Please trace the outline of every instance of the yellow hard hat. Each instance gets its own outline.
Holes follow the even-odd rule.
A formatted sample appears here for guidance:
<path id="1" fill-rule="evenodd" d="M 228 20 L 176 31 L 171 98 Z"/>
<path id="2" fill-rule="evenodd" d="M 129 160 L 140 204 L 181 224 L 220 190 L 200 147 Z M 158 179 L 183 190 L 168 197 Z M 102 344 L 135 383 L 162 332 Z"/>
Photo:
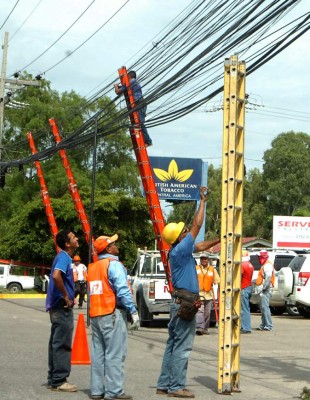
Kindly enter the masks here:
<path id="1" fill-rule="evenodd" d="M 170 245 L 171 245 L 177 240 L 183 229 L 185 225 L 185 223 L 184 222 L 180 222 L 178 223 L 171 223 L 167 224 L 163 230 L 162 234 L 164 241 Z"/>

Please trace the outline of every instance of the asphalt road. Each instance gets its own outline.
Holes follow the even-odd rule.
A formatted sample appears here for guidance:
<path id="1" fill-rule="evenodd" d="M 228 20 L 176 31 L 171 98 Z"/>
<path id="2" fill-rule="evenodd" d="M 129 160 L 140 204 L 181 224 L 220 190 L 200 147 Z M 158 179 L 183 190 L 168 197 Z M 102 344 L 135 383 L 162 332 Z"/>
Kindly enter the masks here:
<path id="1" fill-rule="evenodd" d="M 47 354 L 47 346 L 50 328 L 49 316 L 44 309 L 44 299 L 0 299 L 1 342 L 0 351 L 0 400 L 55 400 L 67 398 L 74 400 L 88 399 L 89 393 L 89 385 L 90 365 L 73 365 L 70 381 L 78 385 L 80 390 L 76 393 L 64 393 L 52 392 L 46 388 Z M 241 335 L 241 346 L 240 383 L 242 392 L 233 395 L 237 400 L 268 399 L 279 399 L 284 400 L 298 398 L 304 386 L 310 386 L 310 376 L 309 337 L 310 321 L 300 317 L 290 317 L 286 315 L 273 318 L 275 330 L 271 332 L 260 332 L 253 329 L 259 325 L 260 314 L 252 314 L 253 331 L 251 335 Z M 164 396 L 155 395 L 156 385 L 167 335 L 166 320 L 158 319 L 148 328 L 142 328 L 133 334 L 129 334 L 129 350 L 126 362 L 126 392 L 132 394 L 136 400 L 163 400 Z M 197 400 L 218 399 L 224 396 L 217 393 L 217 358 L 218 336 L 216 328 L 211 328 L 211 336 L 199 336 L 195 338 L 194 348 L 190 358 L 187 376 L 188 388 L 195 392 Z M 86 313 L 86 309 L 75 311 L 75 323 L 80 312 Z M 87 327 L 87 336 L 90 345 L 91 337 L 90 331 Z"/>

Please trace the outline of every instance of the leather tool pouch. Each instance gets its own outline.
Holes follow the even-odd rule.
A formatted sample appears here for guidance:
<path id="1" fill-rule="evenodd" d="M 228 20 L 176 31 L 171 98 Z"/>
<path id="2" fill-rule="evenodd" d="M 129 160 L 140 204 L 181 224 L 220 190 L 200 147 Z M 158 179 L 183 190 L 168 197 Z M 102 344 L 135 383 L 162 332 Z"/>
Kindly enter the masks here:
<path id="1" fill-rule="evenodd" d="M 176 289 L 173 293 L 173 297 L 175 298 L 175 302 L 180 305 L 177 314 L 180 318 L 190 321 L 194 319 L 199 307 L 200 307 L 201 303 L 199 300 L 199 295 L 188 291 L 184 289 Z"/>

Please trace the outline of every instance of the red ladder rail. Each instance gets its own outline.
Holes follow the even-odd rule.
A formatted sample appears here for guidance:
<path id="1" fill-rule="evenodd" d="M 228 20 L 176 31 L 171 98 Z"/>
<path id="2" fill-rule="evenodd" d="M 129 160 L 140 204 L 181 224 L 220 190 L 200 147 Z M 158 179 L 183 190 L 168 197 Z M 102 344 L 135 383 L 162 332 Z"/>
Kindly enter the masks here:
<path id="1" fill-rule="evenodd" d="M 130 86 L 130 79 L 128 75 L 126 67 L 121 67 L 118 71 L 121 83 L 127 87 L 127 91 L 124 92 L 127 108 L 131 112 L 129 116 L 131 122 L 130 133 L 139 171 L 143 186 L 156 239 L 158 248 L 160 252 L 165 271 L 170 292 L 173 290 L 171 279 L 171 273 L 168 261 L 168 252 L 171 247 L 162 240 L 162 232 L 165 226 L 165 222 L 156 188 L 155 182 L 149 160 L 140 123 L 139 115 L 137 111 L 131 111 L 136 106 L 132 90 Z"/>
<path id="2" fill-rule="evenodd" d="M 80 221 L 82 225 L 83 230 L 86 241 L 91 246 L 93 261 L 97 261 L 98 258 L 93 245 L 93 237 L 90 241 L 90 225 L 82 202 L 79 193 L 76 182 L 75 182 L 66 153 L 65 149 L 60 149 L 59 153 L 64 167 L 69 181 L 68 187 L 72 198 Z M 60 134 L 54 118 L 50 118 L 49 121 L 56 143 L 59 144 L 61 140 Z"/>
<path id="3" fill-rule="evenodd" d="M 61 251 L 60 250 L 56 242 L 56 236 L 58 232 L 58 229 L 50 199 L 49 195 L 43 174 L 42 167 L 41 169 L 41 164 L 38 160 L 34 162 L 37 172 L 41 189 L 41 195 L 51 232 L 57 252 Z M 29 146 L 33 155 L 35 155 L 37 152 L 32 134 L 31 132 L 28 132 L 27 135 Z"/>

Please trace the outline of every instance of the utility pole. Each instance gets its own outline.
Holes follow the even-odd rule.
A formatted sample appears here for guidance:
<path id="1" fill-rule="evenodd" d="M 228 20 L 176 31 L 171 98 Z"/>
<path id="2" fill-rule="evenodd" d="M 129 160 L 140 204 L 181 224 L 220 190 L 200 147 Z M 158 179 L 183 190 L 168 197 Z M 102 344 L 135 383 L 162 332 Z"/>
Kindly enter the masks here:
<path id="1" fill-rule="evenodd" d="M 3 148 L 2 143 L 3 136 L 4 108 L 5 86 L 6 70 L 7 60 L 8 38 L 8 32 L 5 32 L 3 48 L 2 68 L 1 72 L 0 91 L 0 160 L 1 160 Z"/>
<path id="2" fill-rule="evenodd" d="M 2 145 L 3 140 L 4 118 L 4 107 L 7 102 L 5 96 L 5 89 L 10 89 L 11 90 L 20 86 L 40 86 L 40 82 L 38 80 L 34 81 L 26 80 L 21 80 L 17 79 L 19 74 L 16 74 L 16 79 L 6 79 L 7 56 L 8 50 L 9 33 L 5 31 L 4 39 L 4 43 L 2 47 L 3 51 L 2 62 L 1 76 L 0 85 L 0 159 L 1 161 L 3 150 L 3 143 Z"/>

